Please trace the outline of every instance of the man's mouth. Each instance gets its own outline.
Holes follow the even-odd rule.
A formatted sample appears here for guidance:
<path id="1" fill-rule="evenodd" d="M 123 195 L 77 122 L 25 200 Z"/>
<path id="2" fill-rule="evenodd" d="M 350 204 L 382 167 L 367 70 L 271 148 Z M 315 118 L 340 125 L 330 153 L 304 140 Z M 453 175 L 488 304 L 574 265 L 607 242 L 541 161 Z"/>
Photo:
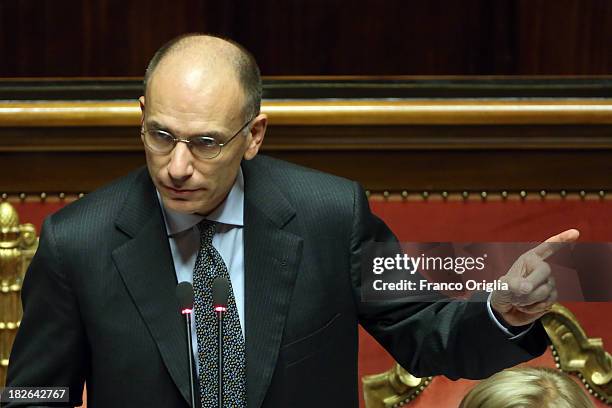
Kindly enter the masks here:
<path id="1" fill-rule="evenodd" d="M 181 189 L 175 188 L 165 185 L 163 185 L 164 188 L 170 192 L 177 195 L 187 195 L 200 190 L 198 189 Z"/>

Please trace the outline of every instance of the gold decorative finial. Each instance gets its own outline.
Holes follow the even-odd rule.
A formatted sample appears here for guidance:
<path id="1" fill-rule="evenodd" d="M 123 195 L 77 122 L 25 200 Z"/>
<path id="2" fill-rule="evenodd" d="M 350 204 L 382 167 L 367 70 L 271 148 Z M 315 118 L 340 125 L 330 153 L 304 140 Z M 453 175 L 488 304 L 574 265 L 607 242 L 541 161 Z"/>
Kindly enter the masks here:
<path id="1" fill-rule="evenodd" d="M 0 203 L 0 228 L 13 228 L 18 227 L 19 223 L 19 217 L 16 211 L 12 205 L 7 202 L 2 202 L 4 203 Z"/>

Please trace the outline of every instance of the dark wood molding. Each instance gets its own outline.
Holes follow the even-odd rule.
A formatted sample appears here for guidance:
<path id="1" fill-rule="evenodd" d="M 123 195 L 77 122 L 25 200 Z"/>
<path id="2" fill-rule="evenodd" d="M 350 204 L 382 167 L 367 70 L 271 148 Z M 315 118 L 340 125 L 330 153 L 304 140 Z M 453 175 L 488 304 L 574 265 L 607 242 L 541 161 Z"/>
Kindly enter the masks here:
<path id="1" fill-rule="evenodd" d="M 479 193 L 483 191 L 612 191 L 612 98 L 574 97 L 570 91 L 562 98 L 399 98 L 356 98 L 352 97 L 297 99 L 265 99 L 262 110 L 271 118 L 262 153 L 359 181 L 368 189 L 375 192 L 465 191 Z M 102 99 L 83 101 L 70 100 L 12 101 L 0 102 L 0 161 L 2 165 L 0 193 L 86 193 L 144 164 L 143 148 L 139 136 L 139 107 L 135 101 Z M 508 83 L 492 81 L 493 87 L 502 88 Z M 290 87 L 299 87 L 299 80 L 292 80 Z M 113 94 L 116 84 L 108 80 Z M 350 80 L 341 80 L 339 85 L 350 84 Z M 347 90 L 339 86 L 339 96 Z"/>
<path id="2" fill-rule="evenodd" d="M 270 132 L 268 148 L 263 148 L 263 153 L 296 163 L 359 181 L 368 189 L 375 191 L 391 190 L 396 191 L 456 191 L 527 190 L 612 191 L 612 148 L 572 149 L 494 149 L 350 149 L 327 149 L 323 147 L 304 149 L 290 149 L 274 148 L 274 133 Z M 71 193 L 88 192 L 144 164 L 144 155 L 139 145 L 133 144 L 127 148 L 109 151 L 104 149 L 84 151 L 77 148 L 40 151 L 33 149 L 23 151 L 0 152 L 3 171 L 0 181 L 0 193 L 41 192 L 60 192 Z"/>
<path id="3" fill-rule="evenodd" d="M 319 100 L 328 98 L 361 100 L 418 98 L 422 99 L 509 98 L 554 98 L 558 99 L 571 98 L 609 98 L 612 93 L 612 75 L 584 76 L 504 76 L 498 75 L 478 76 L 350 76 L 263 76 L 263 96 L 266 101 L 281 100 Z M 0 100 L 5 101 L 119 101 L 136 100 L 143 92 L 142 77 L 86 77 L 54 78 L 0 78 Z"/>

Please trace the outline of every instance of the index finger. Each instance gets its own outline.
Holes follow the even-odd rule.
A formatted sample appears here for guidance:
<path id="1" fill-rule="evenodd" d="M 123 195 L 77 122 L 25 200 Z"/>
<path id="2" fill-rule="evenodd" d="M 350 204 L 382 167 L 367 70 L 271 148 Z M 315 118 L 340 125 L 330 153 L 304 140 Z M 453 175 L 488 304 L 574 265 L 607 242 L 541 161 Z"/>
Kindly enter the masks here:
<path id="1" fill-rule="evenodd" d="M 545 259 L 553 254 L 566 245 L 577 240 L 579 236 L 579 231 L 575 229 L 570 229 L 549 238 L 544 242 L 535 247 L 530 251 L 542 259 Z"/>

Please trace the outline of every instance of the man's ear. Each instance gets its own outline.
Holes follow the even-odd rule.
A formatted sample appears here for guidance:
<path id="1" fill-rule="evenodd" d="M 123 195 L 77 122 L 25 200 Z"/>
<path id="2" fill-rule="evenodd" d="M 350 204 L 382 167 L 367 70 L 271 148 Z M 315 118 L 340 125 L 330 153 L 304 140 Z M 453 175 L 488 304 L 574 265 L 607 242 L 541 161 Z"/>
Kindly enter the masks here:
<path id="1" fill-rule="evenodd" d="M 144 121 L 145 107 L 145 98 L 144 96 L 140 96 L 139 98 L 139 102 L 141 113 L 141 128 L 142 126 Z"/>
<path id="2" fill-rule="evenodd" d="M 263 142 L 267 125 L 267 114 L 259 114 L 253 121 L 251 125 L 250 134 L 248 138 L 248 145 L 244 155 L 244 160 L 250 160 L 256 156 Z"/>

